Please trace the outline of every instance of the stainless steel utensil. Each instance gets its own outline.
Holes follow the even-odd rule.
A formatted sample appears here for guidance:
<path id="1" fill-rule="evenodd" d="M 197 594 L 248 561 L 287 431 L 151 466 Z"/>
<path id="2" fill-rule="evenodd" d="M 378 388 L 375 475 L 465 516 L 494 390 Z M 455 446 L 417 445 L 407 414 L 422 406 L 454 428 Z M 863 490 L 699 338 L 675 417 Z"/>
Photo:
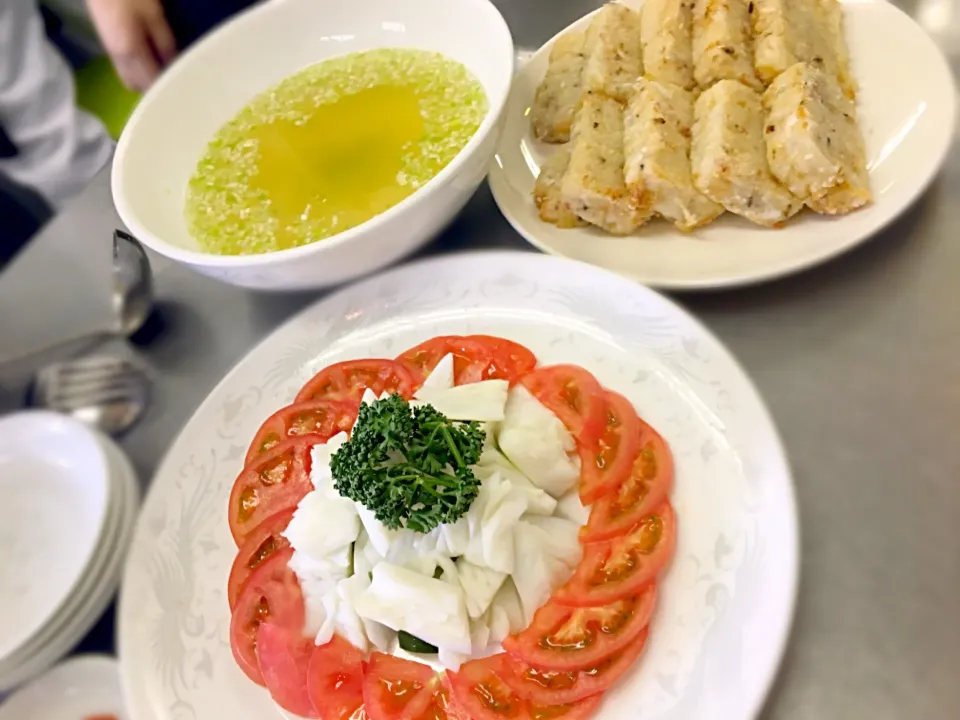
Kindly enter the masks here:
<path id="1" fill-rule="evenodd" d="M 143 370 L 130 360 L 116 357 L 98 355 L 47 365 L 37 374 L 28 397 L 30 404 L 70 415 L 113 436 L 121 434 L 128 429 L 141 417 L 149 401 L 150 382 Z"/>
<path id="2" fill-rule="evenodd" d="M 111 299 L 114 312 L 109 327 L 69 338 L 21 355 L 0 361 L 3 366 L 22 365 L 29 359 L 45 356 L 61 348 L 70 349 L 73 355 L 113 338 L 130 337 L 143 327 L 151 315 L 154 305 L 154 297 L 152 275 L 149 259 L 140 243 L 131 234 L 115 229 L 113 239 L 113 257 Z"/>

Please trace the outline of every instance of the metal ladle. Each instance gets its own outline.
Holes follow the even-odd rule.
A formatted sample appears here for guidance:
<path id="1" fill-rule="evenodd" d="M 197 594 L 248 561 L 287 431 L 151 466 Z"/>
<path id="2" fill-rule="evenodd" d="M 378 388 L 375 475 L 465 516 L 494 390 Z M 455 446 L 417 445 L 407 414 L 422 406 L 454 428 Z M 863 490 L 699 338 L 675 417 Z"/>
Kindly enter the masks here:
<path id="1" fill-rule="evenodd" d="M 81 334 L 2 361 L 1 366 L 20 366 L 30 359 L 49 355 L 60 349 L 70 349 L 71 356 L 111 339 L 131 337 L 145 325 L 154 308 L 154 298 L 152 274 L 148 257 L 139 242 L 131 234 L 115 229 L 113 237 L 113 254 L 111 300 L 113 315 L 110 327 Z"/>

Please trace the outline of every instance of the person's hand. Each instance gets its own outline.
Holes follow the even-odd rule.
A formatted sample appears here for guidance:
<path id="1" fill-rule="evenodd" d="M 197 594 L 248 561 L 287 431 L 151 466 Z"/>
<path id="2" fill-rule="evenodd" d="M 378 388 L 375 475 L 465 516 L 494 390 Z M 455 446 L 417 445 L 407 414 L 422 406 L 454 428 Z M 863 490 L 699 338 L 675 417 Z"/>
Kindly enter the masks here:
<path id="1" fill-rule="evenodd" d="M 102 43 L 109 54 L 120 78 L 127 87 L 134 90 L 144 91 L 150 86 L 162 70 L 174 57 L 177 49 L 174 37 L 166 19 L 161 0 L 87 0 L 88 8 Z"/>

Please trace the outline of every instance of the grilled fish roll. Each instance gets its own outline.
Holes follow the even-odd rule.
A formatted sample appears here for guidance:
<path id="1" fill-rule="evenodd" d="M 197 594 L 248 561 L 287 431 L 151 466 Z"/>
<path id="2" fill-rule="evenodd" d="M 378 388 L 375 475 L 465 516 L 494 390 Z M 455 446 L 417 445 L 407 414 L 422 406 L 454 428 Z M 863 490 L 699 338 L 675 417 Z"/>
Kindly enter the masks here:
<path id="1" fill-rule="evenodd" d="M 843 32 L 842 10 L 836 0 L 753 0 L 752 18 L 755 42 L 755 66 L 757 74 L 764 83 L 769 84 L 788 68 L 799 62 L 810 63 L 836 77 L 845 94 L 850 98 L 855 97 L 856 86 L 850 74 L 847 47 Z"/>
<path id="2" fill-rule="evenodd" d="M 844 214 L 871 202 L 863 139 L 856 120 L 853 102 L 844 95 L 836 79 L 828 73 L 806 63 L 797 63 L 781 73 L 764 94 L 762 99 L 766 115 L 765 136 L 768 162 L 773 175 L 797 197 L 802 199 L 819 212 L 830 214 Z"/>
<path id="3" fill-rule="evenodd" d="M 619 235 L 629 234 L 649 218 L 652 213 L 651 200 L 646 192 L 629 192 L 624 180 L 623 108 L 615 99 L 600 94 L 586 93 L 576 117 L 572 133 L 570 161 L 561 186 L 562 199 L 580 218 L 611 233 Z"/>
<path id="4" fill-rule="evenodd" d="M 541 167 L 534 189 L 534 199 L 541 219 L 562 228 L 569 228 L 585 224 L 570 208 L 562 198 L 561 187 L 563 178 L 569 165 L 570 157 L 570 148 L 566 145 L 559 148 Z"/>
<path id="5" fill-rule="evenodd" d="M 701 193 L 694 187 L 690 166 L 690 141 L 694 102 L 692 94 L 680 87 L 647 79 L 641 81 L 627 108 L 624 121 L 625 177 L 627 188 L 637 193 L 649 191 L 653 199 L 655 212 L 672 221 L 681 230 L 688 231 L 710 222 L 722 213 L 724 208 Z"/>
<path id="6" fill-rule="evenodd" d="M 755 72 L 752 34 L 748 0 L 695 0 L 693 11 L 692 47 L 695 80 L 704 91 L 720 80 L 727 79 L 737 80 L 749 87 L 762 91 L 763 87 Z"/>
<path id="7" fill-rule="evenodd" d="M 692 0 L 646 0 L 641 10 L 641 38 L 644 75 L 660 83 L 668 83 L 689 90 L 694 88 L 692 45 Z"/>
<path id="8" fill-rule="evenodd" d="M 582 77 L 585 58 L 584 53 L 584 35 L 580 33 L 567 33 L 557 39 L 551 49 L 548 70 L 535 95 L 531 113 L 532 124 L 536 138 L 551 143 L 564 143 L 568 141 L 573 120 L 582 92 Z"/>
<path id="9" fill-rule="evenodd" d="M 708 197 L 730 211 L 760 225 L 776 227 L 801 209 L 803 205 L 772 176 L 767 161 L 764 142 L 763 111 L 760 94 L 735 80 L 723 80 L 701 94 L 695 105 L 691 152 L 692 171 L 695 187 Z"/>
<path id="10" fill-rule="evenodd" d="M 611 3 L 603 6 L 591 23 L 586 33 L 585 51 L 586 57 L 583 80 L 584 90 L 606 95 L 624 103 L 628 102 L 633 85 L 642 73 L 642 64 L 639 14 L 619 4 Z"/>

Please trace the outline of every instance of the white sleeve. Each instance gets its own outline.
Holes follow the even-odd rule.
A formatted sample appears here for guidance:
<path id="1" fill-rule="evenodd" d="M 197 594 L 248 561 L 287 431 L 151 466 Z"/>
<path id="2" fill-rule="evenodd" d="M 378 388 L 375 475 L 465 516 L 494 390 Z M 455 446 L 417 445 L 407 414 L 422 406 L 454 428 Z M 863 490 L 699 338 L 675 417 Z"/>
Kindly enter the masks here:
<path id="1" fill-rule="evenodd" d="M 0 159 L 0 172 L 16 182 L 36 190 L 54 207 L 60 207 L 83 188 L 110 159 L 114 145 L 100 122 L 77 108 L 72 74 L 66 62 L 46 37 L 36 0 L 4 0 L 0 5 L 0 125 L 18 150 L 16 157 Z"/>

